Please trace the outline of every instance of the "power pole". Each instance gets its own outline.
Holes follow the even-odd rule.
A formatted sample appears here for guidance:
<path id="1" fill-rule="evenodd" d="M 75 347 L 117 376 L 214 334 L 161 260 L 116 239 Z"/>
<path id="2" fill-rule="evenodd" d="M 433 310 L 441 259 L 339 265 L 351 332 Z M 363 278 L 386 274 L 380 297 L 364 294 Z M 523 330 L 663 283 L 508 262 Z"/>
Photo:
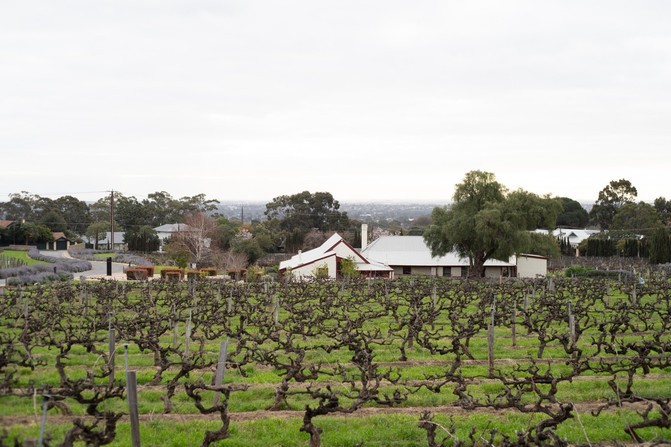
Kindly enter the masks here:
<path id="1" fill-rule="evenodd" d="M 244 205 L 241 205 L 241 225 L 244 225 Z"/>
<path id="2" fill-rule="evenodd" d="M 114 192 L 112 189 L 110 192 L 110 226 L 111 230 L 110 235 L 110 249 L 114 251 L 114 219 L 115 221 L 114 214 Z"/>

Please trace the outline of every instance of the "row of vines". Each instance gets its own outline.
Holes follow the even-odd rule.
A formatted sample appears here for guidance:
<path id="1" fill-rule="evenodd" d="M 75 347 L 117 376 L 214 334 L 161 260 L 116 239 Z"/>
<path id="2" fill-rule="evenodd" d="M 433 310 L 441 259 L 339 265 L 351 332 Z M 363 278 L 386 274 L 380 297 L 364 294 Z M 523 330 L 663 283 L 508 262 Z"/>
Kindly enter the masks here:
<path id="1" fill-rule="evenodd" d="M 365 407 L 394 408 L 423 407 L 417 423 L 424 432 L 429 447 L 453 445 L 568 445 L 557 429 L 564 423 L 579 416 L 577 405 L 562 392 L 575 381 L 600 378 L 608 383 L 610 395 L 586 408 L 594 416 L 629 407 L 633 415 L 618 428 L 634 442 L 671 440 L 671 389 L 654 388 L 639 393 L 637 385 L 651 377 L 664 379 L 671 369 L 671 286 L 664 276 L 628 283 L 604 279 L 561 278 L 491 282 L 434 278 L 417 278 L 392 281 L 233 283 L 213 280 L 129 282 L 89 281 L 6 289 L 0 298 L 0 407 L 7 427 L 14 407 L 19 413 L 39 396 L 44 402 L 45 414 L 67 416 L 72 425 L 59 439 L 47 429 L 40 439 L 41 445 L 104 445 L 114 442 L 119 421 L 126 413 L 124 368 L 138 371 L 141 393 L 161 393 L 162 413 L 199 413 L 222 422 L 216 430 L 206 430 L 199 441 L 204 447 L 230 436 L 231 408 L 246 411 L 239 402 L 261 385 L 259 371 L 271 376 L 272 394 L 259 410 L 292 410 L 302 418 L 300 429 L 310 447 L 319 446 L 325 434 L 319 424 L 320 416 L 355 415 Z M 456 427 L 435 422 L 436 412 L 423 396 L 444 396 L 444 402 L 465 412 L 508 411 L 532 415 L 528 427 L 510 434 L 495 428 L 458 437 Z M 0 438 L 0 445 L 19 445 L 21 441 L 7 431 Z"/>

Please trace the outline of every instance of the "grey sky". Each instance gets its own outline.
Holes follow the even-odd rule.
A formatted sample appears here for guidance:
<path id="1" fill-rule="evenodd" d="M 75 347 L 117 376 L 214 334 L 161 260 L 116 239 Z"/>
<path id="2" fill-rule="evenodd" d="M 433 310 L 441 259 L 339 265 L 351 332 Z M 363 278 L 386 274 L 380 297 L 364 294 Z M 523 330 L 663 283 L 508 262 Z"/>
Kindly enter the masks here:
<path id="1" fill-rule="evenodd" d="M 671 1 L 436 0 L 426 1 L 314 1 L 84 0 L 6 1 L 0 2 L 0 202 L 21 189 L 40 195 L 74 195 L 95 201 L 83 193 L 113 189 L 139 197 L 162 189 L 177 197 L 202 193 L 221 200 L 264 200 L 305 190 L 330 192 L 340 201 L 387 200 L 447 201 L 466 172 L 477 169 L 493 172 L 505 186 L 593 202 L 609 180 L 627 178 L 638 188 L 640 200 L 671 196 L 667 180 L 671 156 Z"/>

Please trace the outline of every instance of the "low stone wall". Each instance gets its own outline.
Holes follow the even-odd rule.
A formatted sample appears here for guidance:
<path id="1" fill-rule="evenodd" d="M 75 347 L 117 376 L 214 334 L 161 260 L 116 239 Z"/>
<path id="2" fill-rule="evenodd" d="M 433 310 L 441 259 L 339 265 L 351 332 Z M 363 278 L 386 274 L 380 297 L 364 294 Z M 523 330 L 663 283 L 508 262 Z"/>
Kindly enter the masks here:
<path id="1" fill-rule="evenodd" d="M 24 251 L 28 251 L 32 248 L 36 248 L 36 246 L 32 245 L 20 245 L 17 244 L 13 245 L 9 245 L 7 248 L 7 249 L 12 250 Z"/>

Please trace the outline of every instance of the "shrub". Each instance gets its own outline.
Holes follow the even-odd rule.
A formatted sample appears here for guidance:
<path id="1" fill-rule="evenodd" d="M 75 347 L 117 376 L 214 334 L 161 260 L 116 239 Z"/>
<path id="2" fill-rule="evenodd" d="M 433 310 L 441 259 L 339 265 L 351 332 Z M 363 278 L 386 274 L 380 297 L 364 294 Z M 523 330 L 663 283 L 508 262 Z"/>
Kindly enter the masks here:
<path id="1" fill-rule="evenodd" d="M 182 273 L 178 271 L 167 271 L 163 277 L 163 270 L 162 273 L 162 278 L 166 279 L 168 281 L 173 281 L 177 282 L 181 280 L 183 277 L 183 273 Z"/>
<path id="2" fill-rule="evenodd" d="M 177 275 L 178 279 L 183 279 L 185 274 L 183 269 L 175 268 L 165 268 L 160 271 L 161 279 L 165 279 L 169 277 L 174 277 L 172 276 Z"/>
<path id="3" fill-rule="evenodd" d="M 201 271 L 197 270 L 188 270 L 186 273 L 187 279 L 197 279 L 201 278 L 205 276 Z"/>
<path id="4" fill-rule="evenodd" d="M 29 274 L 10 278 L 6 281 L 8 285 L 29 285 L 41 283 L 72 280 L 74 276 L 70 273 L 62 272 L 57 273 L 51 272 L 38 272 L 40 273 Z"/>
<path id="5" fill-rule="evenodd" d="M 147 276 L 150 278 L 154 276 L 155 271 L 155 267 L 151 265 L 140 265 L 142 266 L 137 266 L 133 268 L 136 269 L 143 269 L 147 271 Z"/>
<path id="6" fill-rule="evenodd" d="M 594 271 L 596 270 L 592 267 L 578 266 L 571 266 L 565 270 L 565 276 L 567 277 L 586 276 L 587 272 Z"/>
<path id="7" fill-rule="evenodd" d="M 145 258 L 140 256 L 128 253 L 119 253 L 114 256 L 113 261 L 115 262 L 132 264 L 137 265 L 153 265 L 153 263 L 149 261 Z"/>
<path id="8" fill-rule="evenodd" d="M 147 280 L 148 278 L 148 272 L 146 269 L 142 268 L 130 268 L 126 270 L 127 279 L 130 280 Z"/>
<path id="9" fill-rule="evenodd" d="M 264 268 L 257 265 L 252 265 L 247 269 L 246 274 L 246 280 L 249 281 L 256 281 L 261 280 L 265 273 L 265 272 Z"/>
<path id="10" fill-rule="evenodd" d="M 204 276 L 216 276 L 217 274 L 217 270 L 216 268 L 212 268 L 208 267 L 206 268 L 201 268 L 200 271 Z"/>

